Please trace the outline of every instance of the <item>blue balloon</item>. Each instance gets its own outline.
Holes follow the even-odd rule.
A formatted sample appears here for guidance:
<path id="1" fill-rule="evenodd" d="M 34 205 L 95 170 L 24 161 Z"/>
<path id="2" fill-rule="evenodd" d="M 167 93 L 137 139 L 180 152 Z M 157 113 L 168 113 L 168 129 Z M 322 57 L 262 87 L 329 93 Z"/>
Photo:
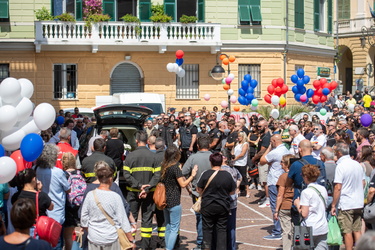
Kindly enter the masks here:
<path id="1" fill-rule="evenodd" d="M 307 84 L 310 82 L 310 77 L 306 75 L 303 77 L 303 81 L 306 85 Z"/>
<path id="2" fill-rule="evenodd" d="M 246 95 L 246 91 L 244 89 L 240 88 L 238 91 L 239 95 L 241 96 L 245 96 Z"/>
<path id="3" fill-rule="evenodd" d="M 40 135 L 33 133 L 26 135 L 22 140 L 20 146 L 21 153 L 23 157 L 27 162 L 31 162 L 35 160 L 39 157 L 42 152 L 44 145 L 43 141 Z"/>
<path id="4" fill-rule="evenodd" d="M 5 155 L 5 151 L 4 147 L 0 144 L 0 157 L 6 156 Z"/>
<path id="5" fill-rule="evenodd" d="M 314 94 L 314 90 L 312 89 L 308 89 L 306 93 L 307 98 L 311 98 Z"/>
<path id="6" fill-rule="evenodd" d="M 181 59 L 176 59 L 176 65 L 177 63 L 179 67 L 180 66 L 183 64 L 184 60 L 183 58 L 179 58 Z"/>
<path id="7" fill-rule="evenodd" d="M 248 91 L 247 90 L 249 86 L 249 82 L 247 80 L 243 80 L 241 83 L 241 86 L 244 91 Z"/>
<path id="8" fill-rule="evenodd" d="M 291 80 L 293 83 L 297 83 L 298 79 L 298 76 L 294 74 L 294 75 L 291 76 Z"/>
<path id="9" fill-rule="evenodd" d="M 299 78 L 303 78 L 305 73 L 304 69 L 300 68 L 297 70 L 297 75 Z"/>
<path id="10" fill-rule="evenodd" d="M 325 88 L 322 90 L 322 94 L 326 96 L 329 95 L 330 91 L 330 89 L 329 88 Z"/>
<path id="11" fill-rule="evenodd" d="M 294 94 L 298 94 L 299 92 L 299 90 L 297 86 L 296 85 L 292 87 L 292 91 Z"/>
<path id="12" fill-rule="evenodd" d="M 254 99 L 254 95 L 252 94 L 247 94 L 246 99 L 250 102 Z"/>
<path id="13" fill-rule="evenodd" d="M 303 87 L 298 88 L 299 92 L 299 94 L 304 94 L 306 91 L 306 87 L 303 86 Z"/>
<path id="14" fill-rule="evenodd" d="M 252 80 L 250 79 L 252 79 L 250 74 L 246 74 L 244 77 L 244 81 L 245 80 L 249 82 Z"/>
<path id="15" fill-rule="evenodd" d="M 304 86 L 304 84 L 303 80 L 299 79 L 297 82 L 297 87 L 299 88 Z"/>
<path id="16" fill-rule="evenodd" d="M 242 105 L 247 105 L 246 102 L 247 104 L 247 100 L 244 96 L 240 96 L 239 98 L 238 96 L 238 102 Z"/>
<path id="17" fill-rule="evenodd" d="M 294 97 L 296 101 L 300 102 L 300 100 L 301 94 L 296 94 Z"/>
<path id="18" fill-rule="evenodd" d="M 309 101 L 309 99 L 307 97 L 305 102 L 302 102 L 303 104 L 307 104 Z"/>
<path id="19" fill-rule="evenodd" d="M 58 116 L 56 119 L 57 124 L 60 125 L 64 124 L 65 120 L 63 116 Z"/>
<path id="20" fill-rule="evenodd" d="M 250 81 L 250 85 L 252 88 L 256 88 L 258 83 L 257 80 L 253 79 Z"/>
<path id="21" fill-rule="evenodd" d="M 253 87 L 249 87 L 247 90 L 247 94 L 253 94 L 254 92 L 254 88 Z"/>

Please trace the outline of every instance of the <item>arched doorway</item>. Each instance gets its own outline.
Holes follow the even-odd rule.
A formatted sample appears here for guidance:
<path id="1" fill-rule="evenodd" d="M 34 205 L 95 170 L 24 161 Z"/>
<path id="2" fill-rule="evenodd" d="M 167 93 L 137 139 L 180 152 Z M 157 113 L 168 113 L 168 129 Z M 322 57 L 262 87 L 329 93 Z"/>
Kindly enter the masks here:
<path id="1" fill-rule="evenodd" d="M 339 61 L 338 65 L 339 73 L 339 78 L 342 82 L 342 92 L 345 93 L 349 90 L 351 92 L 352 92 L 353 82 L 353 56 L 351 50 L 346 46 L 343 45 L 339 46 L 339 55 L 338 59 Z"/>
<path id="2" fill-rule="evenodd" d="M 112 71 L 111 75 L 110 86 L 110 94 L 112 95 L 116 93 L 133 92 L 144 92 L 143 80 L 143 76 L 142 72 L 140 68 L 137 64 L 130 62 L 122 62 L 117 64 Z"/>

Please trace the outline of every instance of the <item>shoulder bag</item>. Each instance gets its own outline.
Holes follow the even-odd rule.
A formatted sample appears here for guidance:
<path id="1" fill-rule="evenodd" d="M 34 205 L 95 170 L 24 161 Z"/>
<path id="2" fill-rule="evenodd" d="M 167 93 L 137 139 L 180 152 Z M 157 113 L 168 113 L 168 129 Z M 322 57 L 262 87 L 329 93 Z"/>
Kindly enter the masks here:
<path id="1" fill-rule="evenodd" d="M 210 183 L 217 174 L 219 170 L 216 170 L 210 177 L 207 183 L 200 196 L 197 200 L 193 205 L 192 208 L 195 212 L 200 213 L 201 208 L 202 196 L 204 192 Z"/>
<path id="2" fill-rule="evenodd" d="M 375 224 L 375 198 L 373 198 L 373 200 L 364 207 L 363 214 L 363 218 L 365 222 L 371 224 Z"/>
<path id="3" fill-rule="evenodd" d="M 42 239 L 46 241 L 52 245 L 52 247 L 56 247 L 58 243 L 61 234 L 62 226 L 55 220 L 54 219 L 47 216 L 39 216 L 39 202 L 38 200 L 39 196 L 39 192 L 37 192 L 36 195 L 36 211 L 37 215 L 34 233 L 34 239 L 38 235 L 40 239 Z"/>
<path id="4" fill-rule="evenodd" d="M 123 250 L 132 249 L 133 245 L 129 240 L 121 227 L 119 228 L 116 227 L 117 232 L 121 248 L 121 250 Z M 96 193 L 96 188 L 93 192 L 94 198 L 97 205 L 101 211 L 105 216 L 108 221 L 109 221 L 111 225 L 115 227 L 115 224 L 113 220 L 104 209 L 98 199 Z"/>
<path id="5" fill-rule="evenodd" d="M 157 209 L 162 210 L 167 206 L 166 199 L 166 190 L 165 185 L 163 182 L 159 182 L 157 185 L 153 195 L 153 199 L 155 204 L 157 208 Z"/>

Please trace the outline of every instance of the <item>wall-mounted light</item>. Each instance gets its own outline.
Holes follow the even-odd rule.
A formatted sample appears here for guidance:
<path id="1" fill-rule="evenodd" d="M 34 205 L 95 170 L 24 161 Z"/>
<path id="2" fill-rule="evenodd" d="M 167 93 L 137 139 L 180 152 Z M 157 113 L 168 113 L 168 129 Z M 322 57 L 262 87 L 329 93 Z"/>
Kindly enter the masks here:
<path id="1" fill-rule="evenodd" d="M 126 55 L 125 58 L 125 60 L 131 60 L 132 57 L 130 55 Z"/>

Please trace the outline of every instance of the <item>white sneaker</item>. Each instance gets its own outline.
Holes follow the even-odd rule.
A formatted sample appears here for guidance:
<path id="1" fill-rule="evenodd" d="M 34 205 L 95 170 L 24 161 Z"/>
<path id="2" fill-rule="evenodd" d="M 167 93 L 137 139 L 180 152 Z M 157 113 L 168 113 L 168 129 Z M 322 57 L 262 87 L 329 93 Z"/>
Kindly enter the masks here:
<path id="1" fill-rule="evenodd" d="M 256 187 L 254 183 L 252 183 L 249 187 L 249 189 L 256 189 Z"/>
<path id="2" fill-rule="evenodd" d="M 264 190 L 263 189 L 261 185 L 259 184 L 258 183 L 257 189 L 260 191 Z"/>
<path id="3" fill-rule="evenodd" d="M 259 200 L 258 204 L 261 205 L 264 203 L 267 198 L 265 195 L 264 197 Z"/>
<path id="4" fill-rule="evenodd" d="M 270 202 L 268 197 L 259 207 L 262 208 L 270 207 Z"/>

